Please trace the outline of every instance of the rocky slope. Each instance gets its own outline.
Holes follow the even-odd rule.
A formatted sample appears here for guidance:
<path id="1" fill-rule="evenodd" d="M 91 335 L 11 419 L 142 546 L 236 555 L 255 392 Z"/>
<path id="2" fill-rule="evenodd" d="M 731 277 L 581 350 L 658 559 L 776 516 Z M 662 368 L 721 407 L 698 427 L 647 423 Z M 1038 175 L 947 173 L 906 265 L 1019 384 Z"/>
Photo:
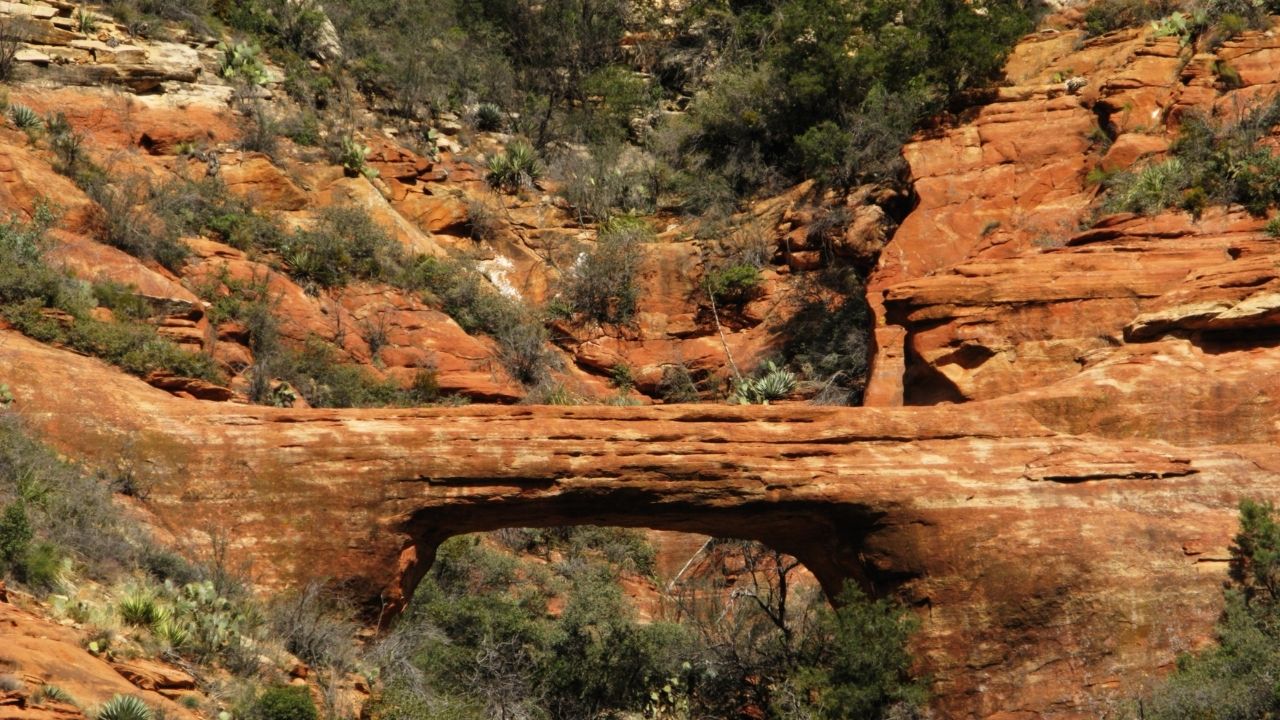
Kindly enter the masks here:
<path id="1" fill-rule="evenodd" d="M 10 87 L 6 100 L 44 115 L 61 112 L 84 139 L 83 148 L 119 185 L 146 180 L 154 186 L 216 173 L 229 191 L 291 227 L 308 227 L 326 207 L 354 206 L 366 211 L 409 252 L 439 257 L 453 252 L 473 259 L 498 289 L 523 302 L 538 306 L 554 296 L 564 268 L 595 242 L 595 226 L 585 225 L 553 194 L 554 184 L 516 195 L 496 193 L 484 181 L 483 162 L 510 138 L 499 133 L 472 137 L 464 153 L 456 137 L 441 133 L 435 147 L 405 148 L 394 129 L 363 135 L 370 176 L 347 172 L 318 151 L 281 138 L 273 156 L 241 150 L 239 139 L 251 129 L 254 103 L 262 103 L 283 123 L 295 110 L 283 89 L 284 71 L 268 66 L 268 83 L 245 94 L 218 75 L 222 54 L 213 40 L 176 32 L 172 41 L 141 40 L 102 14 L 89 35 L 75 30 L 72 3 L 0 5 L 0 17 L 28 39 L 16 57 L 18 82 Z M 48 145 L 8 127 L 0 138 L 0 197 L 7 209 L 28 214 L 41 198 L 54 198 L 62 214 L 57 255 L 80 276 L 129 284 L 169 315 L 155 318 L 164 333 L 190 347 L 210 350 L 232 377 L 231 390 L 243 392 L 244 370 L 254 361 L 241 327 L 212 324 L 197 291 L 215 275 L 241 282 L 265 278 L 285 341 L 297 345 L 319 337 L 371 374 L 408 383 L 418 368 L 434 368 L 442 391 L 480 402 L 515 402 L 527 393 L 503 368 L 490 337 L 468 334 L 438 309 L 409 294 L 361 283 L 332 292 L 312 293 L 261 257 L 206 237 L 183 238 L 195 255 L 177 274 L 97 243 L 99 218 L 91 201 L 71 181 L 53 172 Z M 807 184 L 744 212 L 732 225 L 751 230 L 770 258 L 759 293 L 744 308 L 725 310 L 723 340 L 716 330 L 699 284 L 715 245 L 675 218 L 655 218 L 652 223 L 662 242 L 646 245 L 640 273 L 645 288 L 632 326 L 556 325 L 556 349 L 564 368 L 556 380 L 577 396 L 603 398 L 615 393 L 607 381 L 615 365 L 627 364 L 641 392 L 656 396 L 664 368 L 681 363 L 700 378 L 725 376 L 726 348 L 747 369 L 778 347 L 794 296 L 793 272 L 817 269 L 824 261 L 806 229 L 821 198 Z M 873 257 L 885 235 L 879 208 L 852 197 L 855 220 L 838 240 L 843 252 Z M 469 225 L 478 206 L 497 216 L 492 235 L 477 241 Z M 361 125 L 379 128 L 378 118 L 356 107 Z M 370 327 L 379 338 L 371 348 Z"/>
<path id="2" fill-rule="evenodd" d="M 1182 652 L 1210 641 L 1239 498 L 1280 499 L 1276 325 L 1277 241 L 1239 209 L 1211 209 L 1203 215 L 1111 216 L 1081 231 L 1097 192 L 1085 179 L 1092 167 L 1127 167 L 1144 154 L 1164 152 L 1180 117 L 1192 110 L 1230 112 L 1275 90 L 1275 37 L 1250 31 L 1206 55 L 1138 29 L 1089 40 L 1069 28 L 1027 37 L 1009 61 L 1007 86 L 971 115 L 906 147 L 919 202 L 887 245 L 867 290 L 877 314 L 875 365 L 865 408 L 675 406 L 647 408 L 481 406 L 430 410 L 280 410 L 173 397 L 102 364 L 5 331 L 0 337 L 0 376 L 31 423 L 69 455 L 104 462 L 128 451 L 155 470 L 150 505 L 157 523 L 191 546 L 224 534 L 267 586 L 323 575 L 360 587 L 374 614 L 400 605 L 441 540 L 452 534 L 508 526 L 590 522 L 752 537 L 797 554 L 828 588 L 851 576 L 910 601 L 924 623 L 915 649 L 945 718 L 1096 718 L 1117 698 L 1136 694 Z M 61 75 L 36 75 L 9 95 L 40 110 L 59 108 L 94 139 L 95 154 L 132 173 L 199 172 L 200 164 L 171 152 L 181 142 L 226 143 L 239 132 L 206 48 L 146 48 L 141 57 L 83 50 L 51 29 L 38 48 Z M 464 198 L 482 191 L 474 168 L 447 153 L 434 162 L 386 142 L 374 149 L 380 181 L 347 177 L 336 167 L 221 151 L 221 173 L 232 187 L 302 223 L 326 203 L 359 202 L 411 247 L 430 254 L 474 242 L 459 231 Z M 521 393 L 491 362 L 492 347 L 417 300 L 372 287 L 313 297 L 280 274 L 271 274 L 295 340 L 317 333 L 340 337 L 350 357 L 374 365 L 364 339 L 335 330 L 382 311 L 394 330 L 380 360 L 390 375 L 432 358 L 446 387 L 479 400 L 512 400 Z M 690 301 L 700 249 L 676 230 L 650 252 L 647 296 L 637 331 L 601 331 L 566 344 L 574 378 L 602 393 L 601 373 L 623 358 L 651 380 L 674 357 L 711 369 L 724 366 L 720 343 Z M 81 275 L 114 277 L 183 308 L 166 332 L 195 344 L 225 344 L 182 279 L 92 241 L 82 218 L 88 201 L 15 131 L 0 132 L 0 202 L 23 212 L 48 193 L 64 205 L 61 256 Z M 756 217 L 781 249 L 769 294 L 746 311 L 729 340 L 740 360 L 771 346 L 788 276 L 811 265 L 803 245 L 808 187 L 757 208 Z M 508 276 L 529 299 L 544 299 L 554 278 L 537 252 L 556 234 L 591 237 L 550 201 L 506 199 L 512 221 L 482 253 L 506 259 Z M 235 273 L 273 272 L 260 262 L 208 239 L 193 239 L 193 275 L 224 263 Z M 159 85 L 165 93 L 137 97 L 61 85 L 70 77 Z M 1235 67 L 1244 87 L 1230 90 L 1211 72 L 1217 60 Z M 243 368 L 245 349 L 231 341 L 220 357 Z M 165 74 L 172 56 L 189 59 L 184 71 Z"/>

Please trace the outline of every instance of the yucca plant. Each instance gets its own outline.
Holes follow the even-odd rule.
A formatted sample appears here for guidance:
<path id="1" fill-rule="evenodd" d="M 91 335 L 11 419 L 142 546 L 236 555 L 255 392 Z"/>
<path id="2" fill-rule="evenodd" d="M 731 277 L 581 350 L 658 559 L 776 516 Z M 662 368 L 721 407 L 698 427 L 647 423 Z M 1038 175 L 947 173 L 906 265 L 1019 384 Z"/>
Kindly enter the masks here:
<path id="1" fill-rule="evenodd" d="M 37 704 L 47 701 L 69 704 L 75 704 L 74 698 L 66 691 L 59 686 L 46 684 L 40 687 L 36 694 L 37 696 Z"/>
<path id="2" fill-rule="evenodd" d="M 191 632 L 187 624 L 166 611 L 153 627 L 153 633 L 157 639 L 170 650 L 180 650 L 191 642 Z"/>
<path id="3" fill-rule="evenodd" d="M 475 117 L 476 127 L 482 131 L 496 131 L 501 130 L 504 123 L 502 111 L 497 105 L 490 103 L 482 103 L 477 108 Z"/>
<path id="4" fill-rule="evenodd" d="M 517 141 L 508 146 L 504 154 L 492 156 L 488 165 L 488 181 L 493 187 L 512 193 L 532 184 L 542 175 L 543 167 L 535 149 L 530 145 L 522 141 Z"/>
<path id="5" fill-rule="evenodd" d="M 26 131 L 33 130 L 41 126 L 42 122 L 38 114 L 28 106 L 17 104 L 10 105 L 10 117 L 18 129 Z"/>
<path id="6" fill-rule="evenodd" d="M 80 33 L 85 34 L 94 33 L 97 29 L 97 22 L 95 16 L 84 9 L 85 8 L 79 8 L 75 16 L 75 22 Z"/>
<path id="7" fill-rule="evenodd" d="M 95 716 L 96 720 L 153 720 L 152 710 L 141 700 L 134 696 L 117 694 L 99 708 Z"/>
<path id="8" fill-rule="evenodd" d="M 161 611 L 154 596 L 143 590 L 134 590 L 119 601 L 118 607 L 122 620 L 127 624 L 140 627 L 153 627 L 161 617 Z"/>

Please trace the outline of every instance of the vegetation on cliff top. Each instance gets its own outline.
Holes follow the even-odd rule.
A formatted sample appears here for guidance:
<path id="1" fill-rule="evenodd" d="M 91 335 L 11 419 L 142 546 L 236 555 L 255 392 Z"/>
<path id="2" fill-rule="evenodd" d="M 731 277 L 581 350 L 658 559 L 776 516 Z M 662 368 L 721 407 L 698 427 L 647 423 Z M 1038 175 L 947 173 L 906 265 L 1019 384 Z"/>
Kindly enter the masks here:
<path id="1" fill-rule="evenodd" d="M 1151 162 L 1135 170 L 1117 173 L 1103 180 L 1107 193 L 1101 207 L 1103 212 L 1134 212 L 1148 214 L 1176 207 L 1198 216 L 1208 205 L 1240 205 L 1253 215 L 1260 216 L 1280 204 L 1280 160 L 1267 141 L 1280 118 L 1280 97 L 1274 97 L 1241 109 L 1235 119 L 1219 120 L 1197 115 L 1185 117 L 1167 158 Z"/>

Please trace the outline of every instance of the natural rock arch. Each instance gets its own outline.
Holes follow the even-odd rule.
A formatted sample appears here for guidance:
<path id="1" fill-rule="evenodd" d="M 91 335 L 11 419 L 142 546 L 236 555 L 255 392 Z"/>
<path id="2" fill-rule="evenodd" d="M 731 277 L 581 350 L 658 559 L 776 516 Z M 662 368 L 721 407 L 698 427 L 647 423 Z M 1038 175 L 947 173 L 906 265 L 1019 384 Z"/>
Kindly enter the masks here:
<path id="1" fill-rule="evenodd" d="M 1099 364 L 1062 383 L 992 401 L 917 408 L 730 407 L 469 407 L 446 409 L 284 410 L 177 399 L 88 359 L 0 331 L 0 376 L 33 426 L 73 456 L 113 463 L 121 453 L 155 480 L 146 507 L 179 543 L 220 532 L 265 584 L 283 585 L 314 577 L 340 579 L 391 607 L 403 602 L 439 541 L 452 534 L 502 526 L 589 522 L 678 529 L 758 539 L 799 557 L 827 585 L 859 573 L 893 587 L 923 619 L 914 648 L 945 716 L 964 716 L 1034 703 L 1045 717 L 1070 714 L 1106 686 L 1132 691 L 1180 650 L 1205 640 L 1221 607 L 1221 583 L 1239 497 L 1280 498 L 1280 351 L 1206 352 L 1177 339 L 1159 347 L 1161 361 Z"/>

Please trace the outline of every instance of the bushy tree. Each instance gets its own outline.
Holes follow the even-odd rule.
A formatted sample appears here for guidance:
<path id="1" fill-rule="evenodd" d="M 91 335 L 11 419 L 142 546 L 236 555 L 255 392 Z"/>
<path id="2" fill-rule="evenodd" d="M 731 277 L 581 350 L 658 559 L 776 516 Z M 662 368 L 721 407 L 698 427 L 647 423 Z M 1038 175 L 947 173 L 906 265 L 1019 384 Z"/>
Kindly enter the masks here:
<path id="1" fill-rule="evenodd" d="M 1176 672 L 1152 696 L 1141 701 L 1139 713 L 1152 720 L 1254 720 L 1280 716 L 1280 586 L 1280 527 L 1274 505 L 1246 500 L 1240 503 L 1240 529 L 1231 548 L 1231 584 L 1226 591 L 1224 611 L 1216 630 L 1218 645 L 1198 655 L 1179 657 Z"/>

